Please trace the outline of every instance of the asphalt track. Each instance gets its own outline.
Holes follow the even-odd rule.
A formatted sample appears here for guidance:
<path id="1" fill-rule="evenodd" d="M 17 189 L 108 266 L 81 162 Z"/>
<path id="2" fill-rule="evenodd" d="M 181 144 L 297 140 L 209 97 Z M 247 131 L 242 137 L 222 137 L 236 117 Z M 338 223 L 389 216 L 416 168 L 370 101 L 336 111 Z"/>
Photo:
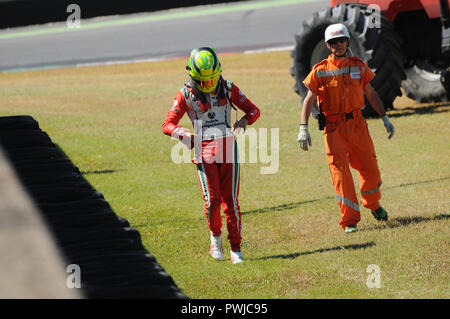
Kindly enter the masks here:
<path id="1" fill-rule="evenodd" d="M 294 35 L 300 28 L 302 21 L 310 17 L 312 13 L 330 5 L 328 0 L 255 0 L 235 3 L 203 6 L 130 15 L 105 17 L 83 20 L 83 11 L 81 7 L 81 28 L 68 28 L 65 22 L 29 27 L 0 30 L 0 72 L 12 72 L 51 68 L 127 62 L 132 61 L 145 61 L 187 56 L 191 48 L 203 46 L 213 46 L 219 53 L 240 52 L 259 50 L 291 48 L 294 44 Z"/>

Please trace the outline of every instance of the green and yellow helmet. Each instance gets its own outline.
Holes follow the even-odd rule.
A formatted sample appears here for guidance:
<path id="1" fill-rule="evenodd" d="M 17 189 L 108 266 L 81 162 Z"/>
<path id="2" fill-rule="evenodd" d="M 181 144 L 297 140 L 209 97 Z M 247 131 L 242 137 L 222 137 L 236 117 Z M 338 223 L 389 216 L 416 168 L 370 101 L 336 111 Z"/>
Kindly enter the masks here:
<path id="1" fill-rule="evenodd" d="M 222 71 L 220 62 L 213 48 L 205 47 L 200 47 L 192 50 L 190 55 L 189 64 L 186 68 L 189 72 L 189 74 L 192 79 L 198 90 L 204 93 L 209 93 L 215 90 L 217 86 Z"/>

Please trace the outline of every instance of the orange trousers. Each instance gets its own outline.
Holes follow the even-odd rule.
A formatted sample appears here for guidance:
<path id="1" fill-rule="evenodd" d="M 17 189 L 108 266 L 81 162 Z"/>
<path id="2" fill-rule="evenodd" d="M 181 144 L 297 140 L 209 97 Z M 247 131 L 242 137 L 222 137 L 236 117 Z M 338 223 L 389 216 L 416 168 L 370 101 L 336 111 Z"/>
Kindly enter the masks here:
<path id="1" fill-rule="evenodd" d="M 358 171 L 359 176 L 362 205 L 368 209 L 375 210 L 380 206 L 378 201 L 381 197 L 380 189 L 381 179 L 373 143 L 368 130 L 367 123 L 360 111 L 354 112 L 354 119 L 344 119 L 341 117 L 327 117 L 327 121 L 324 133 L 326 151 L 330 172 L 342 218 L 339 225 L 343 228 L 349 225 L 356 225 L 360 220 L 360 214 L 359 205 L 351 172 L 349 166 Z"/>

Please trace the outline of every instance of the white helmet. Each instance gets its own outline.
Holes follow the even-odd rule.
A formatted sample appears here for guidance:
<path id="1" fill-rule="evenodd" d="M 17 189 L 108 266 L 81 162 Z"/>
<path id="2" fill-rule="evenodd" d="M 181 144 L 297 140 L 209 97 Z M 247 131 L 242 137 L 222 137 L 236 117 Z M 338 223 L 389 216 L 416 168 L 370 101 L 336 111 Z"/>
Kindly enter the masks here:
<path id="1" fill-rule="evenodd" d="M 333 24 L 328 26 L 325 31 L 325 42 L 327 42 L 332 39 L 335 38 L 346 37 L 350 40 L 350 36 L 347 27 L 343 24 L 339 23 L 337 24 Z"/>

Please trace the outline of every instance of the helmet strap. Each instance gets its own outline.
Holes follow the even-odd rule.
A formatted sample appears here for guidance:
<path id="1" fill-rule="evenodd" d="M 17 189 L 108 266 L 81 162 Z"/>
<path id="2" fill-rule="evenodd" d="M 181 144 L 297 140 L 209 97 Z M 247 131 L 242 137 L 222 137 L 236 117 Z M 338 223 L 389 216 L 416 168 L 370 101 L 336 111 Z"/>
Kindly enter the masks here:
<path id="1" fill-rule="evenodd" d="M 350 39 L 347 40 L 347 45 L 345 53 L 342 55 L 337 57 L 345 57 L 347 55 L 349 46 L 350 44 Z"/>
<path id="2" fill-rule="evenodd" d="M 218 81 L 216 89 L 217 91 L 217 95 L 219 99 L 223 99 L 225 98 L 225 94 L 223 86 L 223 80 L 222 76 L 220 76 Z"/>
<path id="3" fill-rule="evenodd" d="M 350 43 L 350 39 L 348 39 L 348 44 L 346 48 L 346 51 L 343 53 L 345 54 L 339 55 L 334 54 L 336 57 L 341 58 L 345 57 L 347 55 Z M 329 49 L 330 51 L 331 53 L 331 49 Z"/>
<path id="4" fill-rule="evenodd" d="M 345 53 L 341 55 L 336 55 L 335 53 L 336 57 L 337 57 L 341 58 L 346 56 L 346 55 L 348 51 L 348 49 L 346 49 Z"/>
<path id="5" fill-rule="evenodd" d="M 205 105 L 207 110 L 208 106 L 208 103 L 205 94 L 204 94 L 198 90 L 194 81 L 191 77 L 190 79 L 185 85 L 193 90 L 194 93 L 198 99 L 199 99 L 203 110 L 205 107 Z"/>

